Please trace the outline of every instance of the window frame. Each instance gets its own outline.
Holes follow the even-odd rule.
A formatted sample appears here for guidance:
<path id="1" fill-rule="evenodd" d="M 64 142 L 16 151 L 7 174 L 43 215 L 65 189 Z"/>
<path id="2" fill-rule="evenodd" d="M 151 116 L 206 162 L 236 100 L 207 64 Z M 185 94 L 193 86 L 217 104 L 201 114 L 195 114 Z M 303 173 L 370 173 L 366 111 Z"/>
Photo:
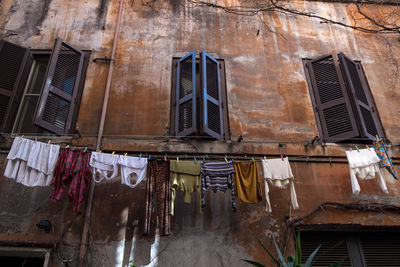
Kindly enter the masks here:
<path id="1" fill-rule="evenodd" d="M 229 121 L 228 99 L 227 94 L 226 78 L 225 65 L 225 61 L 217 56 L 213 53 L 209 53 L 220 63 L 221 67 L 220 71 L 221 83 L 221 90 L 223 122 L 223 139 L 216 139 L 214 140 L 225 141 L 231 139 L 231 135 Z M 171 82 L 170 112 L 169 136 L 176 138 L 186 138 L 189 136 L 175 136 L 176 124 L 176 110 L 175 106 L 176 100 L 176 93 L 177 71 L 177 63 L 183 57 L 173 56 L 171 64 L 172 68 L 171 75 L 172 73 Z M 213 140 L 212 137 L 205 136 L 200 134 L 201 125 L 200 120 L 201 113 L 200 111 L 202 103 L 201 98 L 202 89 L 201 84 L 201 73 L 200 54 L 196 52 L 196 69 L 199 68 L 200 75 L 195 74 L 197 79 L 196 82 L 196 129 L 195 134 L 193 138 L 201 140 L 202 139 Z"/>
<path id="2" fill-rule="evenodd" d="M 25 48 L 28 50 L 27 55 L 31 60 L 30 63 L 28 60 L 24 60 L 20 66 L 22 71 L 17 80 L 18 88 L 14 89 L 13 95 L 19 95 L 19 101 L 12 103 L 17 106 L 15 114 L 10 119 L 10 107 L 5 116 L 7 119 L 4 123 L 4 132 L 15 133 L 19 134 L 20 133 L 17 129 L 19 123 L 21 119 L 21 110 L 24 103 L 24 100 L 27 88 L 29 85 L 29 78 L 32 71 L 34 56 L 45 55 L 49 56 L 49 61 L 46 69 L 45 78 L 41 87 L 38 101 L 35 108 L 35 114 L 33 124 L 43 129 L 50 134 L 61 135 L 74 133 L 76 130 L 76 125 L 83 93 L 87 72 L 88 66 L 90 62 L 89 60 L 92 52 L 91 50 L 79 50 L 83 55 L 83 59 L 82 66 L 78 75 L 80 76 L 79 83 L 77 86 L 73 109 L 69 124 L 70 126 L 61 132 L 50 131 L 35 122 L 37 117 L 37 111 L 43 96 L 44 86 L 49 69 L 51 66 L 51 57 L 54 49 L 35 49 Z M 56 38 L 55 44 L 62 42 L 63 43 L 70 44 L 59 38 Z M 22 134 L 38 134 L 36 133 L 21 133 Z"/>
<path id="3" fill-rule="evenodd" d="M 316 121 L 317 129 L 321 140 L 326 143 L 348 142 L 355 143 L 372 143 L 372 139 L 366 136 L 362 136 L 362 132 L 360 128 L 360 122 L 357 117 L 361 116 L 355 108 L 355 100 L 351 90 L 350 89 L 346 79 L 343 67 L 340 64 L 338 57 L 338 53 L 330 53 L 332 54 L 327 54 L 313 58 L 303 58 L 302 62 L 308 89 L 310 96 L 314 114 Z M 352 116 L 356 118 L 356 120 L 355 122 L 360 136 L 346 139 L 342 140 L 335 140 L 335 137 L 325 136 L 324 127 L 323 123 L 321 120 L 318 108 L 316 97 L 313 86 L 310 71 L 307 65 L 310 61 L 329 56 L 327 55 L 332 55 L 335 65 L 340 72 L 338 72 L 339 80 L 341 84 L 346 90 L 348 97 L 350 101 Z M 351 60 L 360 66 L 361 72 L 363 77 L 360 77 L 364 86 L 364 92 L 373 110 L 376 115 L 376 119 L 375 126 L 380 137 L 386 139 L 386 134 L 373 95 L 371 91 L 365 71 L 360 60 Z"/>

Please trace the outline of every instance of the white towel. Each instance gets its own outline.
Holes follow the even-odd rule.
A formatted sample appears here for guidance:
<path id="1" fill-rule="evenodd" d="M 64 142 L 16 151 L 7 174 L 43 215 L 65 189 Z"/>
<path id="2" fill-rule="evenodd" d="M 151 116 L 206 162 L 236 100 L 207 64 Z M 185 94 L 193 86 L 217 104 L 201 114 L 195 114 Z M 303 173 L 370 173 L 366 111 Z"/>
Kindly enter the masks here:
<path id="1" fill-rule="evenodd" d="M 53 145 L 40 142 L 34 142 L 27 139 L 16 137 L 7 157 L 8 160 L 4 176 L 8 178 L 14 179 L 18 182 L 30 187 L 37 186 L 49 186 L 51 182 L 55 166 L 57 162 L 60 147 L 57 145 Z"/>
<path id="2" fill-rule="evenodd" d="M 387 194 L 389 193 L 384 179 L 380 170 L 377 164 L 380 160 L 376 153 L 373 149 L 359 149 L 361 150 L 346 151 L 346 155 L 349 163 L 350 171 L 350 175 L 353 195 L 354 194 L 358 195 L 360 192 L 360 187 L 356 177 L 357 175 L 360 180 L 369 179 L 374 179 L 378 174 L 378 183 L 383 192 Z"/>
<path id="3" fill-rule="evenodd" d="M 121 168 L 121 180 L 122 184 L 124 184 L 132 188 L 135 188 L 140 182 L 146 178 L 147 172 L 147 165 L 148 163 L 147 158 L 143 158 L 127 156 L 120 156 L 118 163 L 120 164 Z M 136 184 L 131 184 L 131 183 L 130 179 L 133 172 L 137 175 L 137 179 L 135 183 Z"/>
<path id="4" fill-rule="evenodd" d="M 92 171 L 93 179 L 98 183 L 105 179 L 107 180 L 111 180 L 117 176 L 118 174 L 118 169 L 117 165 L 118 163 L 119 155 L 114 155 L 106 153 L 91 152 L 90 164 Z M 96 174 L 99 173 L 99 180 L 96 179 Z"/>
<path id="5" fill-rule="evenodd" d="M 299 207 L 297 200 L 297 197 L 294 185 L 294 177 L 287 157 L 282 160 L 281 158 L 275 159 L 263 159 L 262 163 L 264 175 L 266 202 L 266 212 L 272 212 L 269 196 L 269 191 L 268 182 L 272 184 L 273 186 L 284 189 L 290 186 L 291 202 L 294 209 L 298 209 Z"/>

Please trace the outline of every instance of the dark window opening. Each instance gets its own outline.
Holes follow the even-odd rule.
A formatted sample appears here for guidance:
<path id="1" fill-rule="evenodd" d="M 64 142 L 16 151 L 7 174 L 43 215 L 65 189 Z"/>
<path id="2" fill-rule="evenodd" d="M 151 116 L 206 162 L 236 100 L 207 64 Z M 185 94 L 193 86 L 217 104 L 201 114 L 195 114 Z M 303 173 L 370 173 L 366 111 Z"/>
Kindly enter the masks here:
<path id="1" fill-rule="evenodd" d="M 332 142 L 371 143 L 377 136 L 384 137 L 384 131 L 364 72 L 360 62 L 352 60 L 342 53 L 339 53 L 337 58 L 333 55 L 327 55 L 314 59 L 307 59 L 303 60 L 306 76 L 310 91 L 311 98 L 317 122 L 318 130 L 323 141 Z"/>

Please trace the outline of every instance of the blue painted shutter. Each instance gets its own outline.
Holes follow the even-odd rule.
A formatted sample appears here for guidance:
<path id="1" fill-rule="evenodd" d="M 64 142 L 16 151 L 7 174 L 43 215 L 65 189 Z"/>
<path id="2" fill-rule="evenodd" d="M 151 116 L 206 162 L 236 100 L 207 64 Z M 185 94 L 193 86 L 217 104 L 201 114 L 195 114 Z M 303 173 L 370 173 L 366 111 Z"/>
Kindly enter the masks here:
<path id="1" fill-rule="evenodd" d="M 223 118 L 223 112 L 222 110 L 223 106 L 221 88 L 221 66 L 219 62 L 204 51 L 201 54 L 201 82 L 202 86 L 201 97 L 201 132 L 217 139 L 223 139 L 224 135 Z"/>
<path id="2" fill-rule="evenodd" d="M 76 49 L 63 40 L 58 38 L 56 41 L 50 58 L 50 62 L 46 72 L 45 83 L 40 98 L 36 114 L 34 123 L 39 126 L 46 129 L 51 132 L 58 134 L 69 133 L 74 113 L 82 71 L 84 59 L 84 53 Z"/>
<path id="3" fill-rule="evenodd" d="M 175 110 L 175 136 L 186 136 L 194 134 L 196 131 L 196 58 L 195 49 L 192 52 L 179 59 L 177 63 L 176 91 Z"/>
<path id="4" fill-rule="evenodd" d="M 359 133 L 355 117 L 347 91 L 337 62 L 332 55 L 327 55 L 315 59 L 308 62 L 306 66 L 309 70 L 311 82 L 316 104 L 315 108 L 320 120 L 323 133 L 323 140 L 330 142 L 336 142 L 360 136 Z"/>
<path id="5" fill-rule="evenodd" d="M 349 93 L 352 97 L 354 108 L 356 112 L 356 116 L 359 126 L 360 131 L 362 136 L 374 140 L 376 139 L 375 135 L 383 136 L 382 127 L 371 94 L 370 96 L 370 91 L 360 63 L 352 61 L 352 60 L 342 53 L 338 54 L 340 65 L 341 65 Z"/>

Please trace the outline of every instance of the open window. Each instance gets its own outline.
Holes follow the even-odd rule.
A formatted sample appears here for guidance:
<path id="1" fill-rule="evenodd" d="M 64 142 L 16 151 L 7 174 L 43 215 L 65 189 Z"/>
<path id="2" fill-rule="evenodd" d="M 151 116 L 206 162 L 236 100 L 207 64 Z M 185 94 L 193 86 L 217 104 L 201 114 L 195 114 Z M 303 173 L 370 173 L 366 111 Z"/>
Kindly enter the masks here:
<path id="1" fill-rule="evenodd" d="M 338 53 L 338 60 L 332 55 L 326 55 L 310 60 L 305 60 L 305 68 L 314 110 L 316 117 L 320 135 L 324 141 L 329 142 L 351 141 L 352 142 L 369 142 L 375 139 L 377 135 L 384 136 L 383 128 L 366 78 L 360 62 L 354 61 L 342 53 Z"/>
<path id="2" fill-rule="evenodd" d="M 82 93 L 89 54 L 75 48 L 63 40 L 58 38 L 52 51 L 32 50 L 1 40 L 0 45 L 0 131 L 33 134 L 44 133 L 66 134 L 74 131 Z"/>
<path id="3" fill-rule="evenodd" d="M 186 137 L 191 136 L 201 138 L 207 138 L 220 140 L 229 139 L 229 127 L 227 105 L 227 100 L 225 78 L 225 68 L 224 61 L 220 59 L 216 59 L 203 50 L 196 58 L 196 52 L 193 51 L 181 58 L 175 58 L 173 62 L 173 70 L 171 106 L 171 135 L 179 137 Z"/>

